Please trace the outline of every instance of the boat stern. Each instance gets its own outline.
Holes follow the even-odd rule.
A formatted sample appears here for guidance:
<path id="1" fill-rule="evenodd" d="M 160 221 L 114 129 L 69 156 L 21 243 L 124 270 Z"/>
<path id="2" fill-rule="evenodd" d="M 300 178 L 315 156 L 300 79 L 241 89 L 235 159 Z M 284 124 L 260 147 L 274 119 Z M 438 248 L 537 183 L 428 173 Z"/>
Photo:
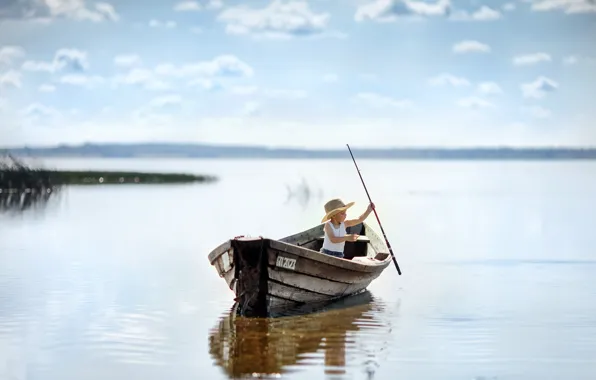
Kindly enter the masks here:
<path id="1" fill-rule="evenodd" d="M 238 304 L 238 312 L 247 316 L 264 316 L 267 312 L 268 274 L 267 270 L 269 239 L 258 237 L 248 237 L 240 236 L 229 240 L 213 250 L 209 256 L 210 263 L 215 267 L 220 277 L 224 278 L 229 287 L 235 294 L 235 300 Z"/>
<path id="2" fill-rule="evenodd" d="M 236 296 L 235 300 L 238 304 L 238 312 L 243 315 L 255 317 L 266 316 L 268 312 L 267 293 L 268 295 L 268 281 L 269 279 L 267 267 L 268 263 L 268 257 L 269 239 L 260 237 L 256 238 L 245 238 L 243 237 L 232 240 L 231 245 L 234 253 L 233 255 L 235 274 L 235 290 Z"/>

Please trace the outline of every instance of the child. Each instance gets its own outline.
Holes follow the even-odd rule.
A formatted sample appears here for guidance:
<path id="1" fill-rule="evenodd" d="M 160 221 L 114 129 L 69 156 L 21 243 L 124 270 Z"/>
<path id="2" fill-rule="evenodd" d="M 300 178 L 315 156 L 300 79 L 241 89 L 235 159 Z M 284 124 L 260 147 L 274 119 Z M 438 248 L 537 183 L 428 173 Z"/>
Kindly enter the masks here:
<path id="1" fill-rule="evenodd" d="M 354 242 L 358 239 L 358 234 L 352 234 L 346 235 L 346 228 L 361 223 L 367 218 L 374 208 L 374 203 L 370 204 L 365 212 L 357 219 L 346 220 L 347 215 L 346 210 L 353 206 L 355 202 L 351 202 L 346 205 L 339 199 L 332 199 L 325 204 L 324 207 L 326 214 L 320 223 L 324 223 L 324 240 L 320 252 L 340 258 L 344 258 L 344 246 L 346 241 Z"/>

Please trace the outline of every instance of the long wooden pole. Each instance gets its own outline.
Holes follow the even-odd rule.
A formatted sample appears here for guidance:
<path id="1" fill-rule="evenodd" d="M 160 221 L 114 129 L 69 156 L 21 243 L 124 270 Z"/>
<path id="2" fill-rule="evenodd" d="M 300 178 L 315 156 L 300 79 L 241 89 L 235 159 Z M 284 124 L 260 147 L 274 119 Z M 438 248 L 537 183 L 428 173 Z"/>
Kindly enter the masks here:
<path id="1" fill-rule="evenodd" d="M 392 257 L 394 263 L 399 275 L 401 275 L 401 271 L 394 255 L 390 244 L 387 238 L 379 218 L 375 207 L 373 210 L 388 248 Z M 359 169 L 356 162 L 348 143 L 347 146 L 356 168 L 370 203 L 373 203 L 367 189 Z"/>

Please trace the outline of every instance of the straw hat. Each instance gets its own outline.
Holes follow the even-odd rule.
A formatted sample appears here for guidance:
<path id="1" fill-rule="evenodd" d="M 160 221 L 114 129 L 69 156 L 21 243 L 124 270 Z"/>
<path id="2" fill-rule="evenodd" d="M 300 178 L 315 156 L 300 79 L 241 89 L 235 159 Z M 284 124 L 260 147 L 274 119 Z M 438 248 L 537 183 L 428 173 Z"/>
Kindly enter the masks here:
<path id="1" fill-rule="evenodd" d="M 329 201 L 324 205 L 324 210 L 325 208 L 326 215 L 322 218 L 321 223 L 323 223 L 339 212 L 345 211 L 351 207 L 356 203 L 352 202 L 346 204 L 341 200 L 336 198 Z"/>

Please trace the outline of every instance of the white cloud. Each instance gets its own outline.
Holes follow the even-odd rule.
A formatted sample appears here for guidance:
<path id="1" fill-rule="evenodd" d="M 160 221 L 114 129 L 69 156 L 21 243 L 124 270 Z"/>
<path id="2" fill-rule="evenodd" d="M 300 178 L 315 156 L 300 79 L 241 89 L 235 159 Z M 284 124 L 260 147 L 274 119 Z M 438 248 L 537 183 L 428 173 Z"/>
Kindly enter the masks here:
<path id="1" fill-rule="evenodd" d="M 327 83 L 333 83 L 338 81 L 339 79 L 338 75 L 333 73 L 328 73 L 323 76 L 323 81 Z"/>
<path id="2" fill-rule="evenodd" d="M 36 125 L 19 127 L 20 136 L 0 130 L 7 145 L 45 145 L 65 143 L 104 142 L 136 142 L 140 141 L 205 143 L 224 144 L 256 144 L 279 145 L 299 147 L 328 148 L 330 139 L 336 138 L 339 129 L 346 136 L 357 136 L 359 146 L 368 147 L 392 146 L 392 141 L 399 141 L 400 146 L 442 146 L 447 147 L 507 145 L 511 146 L 592 144 L 596 141 L 593 130 L 587 120 L 581 124 L 570 124 L 569 128 L 545 128 L 540 121 L 524 123 L 499 122 L 490 112 L 461 112 L 468 109 L 451 107 L 449 112 L 434 112 L 423 120 L 411 119 L 402 113 L 397 123 L 395 117 L 379 116 L 379 112 L 371 113 L 371 117 L 340 116 L 331 120 L 321 120 L 306 118 L 280 119 L 266 115 L 251 116 L 201 117 L 182 115 L 182 110 L 166 114 L 157 109 L 147 108 L 144 113 L 135 112 L 132 119 L 94 119 L 82 122 L 67 120 L 50 128 L 40 128 Z M 229 113 L 241 113 L 243 104 L 232 104 Z M 362 135 L 363 128 L 370 132 Z M 312 138 L 313 134 L 318 135 L 317 139 Z"/>
<path id="3" fill-rule="evenodd" d="M 596 12 L 596 3 L 592 0 L 533 0 L 531 9 L 538 12 L 551 11 L 562 11 L 567 14 L 586 13 L 591 13 Z"/>
<path id="4" fill-rule="evenodd" d="M 176 27 L 177 25 L 178 24 L 174 21 L 162 21 L 164 22 L 155 19 L 151 19 L 149 23 L 149 26 L 155 28 L 159 28 L 172 29 Z"/>
<path id="5" fill-rule="evenodd" d="M 515 10 L 516 8 L 516 4 L 511 2 L 509 3 L 505 3 L 502 8 L 504 9 L 502 10 L 508 11 L 510 12 Z"/>
<path id="6" fill-rule="evenodd" d="M 456 87 L 469 86 L 470 82 L 466 78 L 460 77 L 447 73 L 443 73 L 439 75 L 428 79 L 428 83 L 431 85 L 436 86 L 450 85 Z"/>
<path id="7" fill-rule="evenodd" d="M 223 7 L 224 5 L 222 0 L 210 0 L 207 5 L 206 8 L 209 9 L 218 9 Z"/>
<path id="8" fill-rule="evenodd" d="M 116 66 L 123 67 L 130 67 L 139 65 L 141 63 L 141 59 L 138 55 L 134 54 L 127 54 L 123 55 L 118 55 L 114 57 L 114 63 Z"/>
<path id="9" fill-rule="evenodd" d="M 133 123 L 133 127 L 149 127 L 153 128 L 158 127 L 162 127 L 166 128 L 171 126 L 174 122 L 174 117 L 170 114 L 164 113 L 160 113 L 154 108 L 149 106 L 145 107 L 141 107 L 131 112 L 131 116 Z M 101 133 L 101 135 L 105 135 L 105 133 Z"/>
<path id="10" fill-rule="evenodd" d="M 491 49 L 489 45 L 473 40 L 465 40 L 454 44 L 452 49 L 454 53 L 458 53 L 459 54 L 473 52 L 487 53 L 491 51 Z"/>
<path id="11" fill-rule="evenodd" d="M 378 78 L 377 74 L 371 73 L 363 73 L 359 75 L 360 79 L 367 81 L 374 81 L 378 80 Z"/>
<path id="12" fill-rule="evenodd" d="M 26 71 L 44 71 L 53 72 L 57 70 L 58 69 L 54 66 L 53 62 L 33 61 L 27 61 L 22 64 L 22 69 Z"/>
<path id="13" fill-rule="evenodd" d="M 204 77 L 226 76 L 227 77 L 250 77 L 254 75 L 254 71 L 252 67 L 233 55 L 221 55 L 211 60 L 190 64 L 186 64 L 178 66 L 171 64 L 160 64 L 155 68 L 155 72 L 160 75 L 176 77 L 187 77 L 191 76 Z"/>
<path id="14" fill-rule="evenodd" d="M 260 103 L 255 101 L 250 101 L 245 103 L 243 108 L 242 113 L 247 116 L 255 116 L 260 113 L 260 111 L 262 107 Z"/>
<path id="15" fill-rule="evenodd" d="M 9 65 L 14 61 L 25 56 L 25 50 L 19 46 L 9 45 L 0 47 L 0 64 Z"/>
<path id="16" fill-rule="evenodd" d="M 169 63 L 164 63 L 157 65 L 154 69 L 142 68 L 132 68 L 128 73 L 116 75 L 113 79 L 114 84 L 141 85 L 150 90 L 165 90 L 171 88 L 170 81 L 178 79 L 184 79 L 186 84 L 190 86 L 198 85 L 206 89 L 210 89 L 216 87 L 212 79 L 217 78 L 242 78 L 251 77 L 255 74 L 253 68 L 249 65 L 235 56 L 231 55 L 220 55 L 208 61 L 199 61 L 199 62 L 176 65 Z"/>
<path id="17" fill-rule="evenodd" d="M 77 49 L 70 49 L 64 48 L 59 50 L 55 53 L 53 61 L 49 62 L 43 61 L 25 61 L 22 66 L 22 70 L 33 71 L 46 71 L 53 73 L 65 69 L 69 69 L 73 71 L 86 71 L 90 66 L 87 58 L 87 54 L 85 51 L 81 51 Z"/>
<path id="18" fill-rule="evenodd" d="M 166 90 L 170 88 L 170 84 L 157 76 L 152 69 L 133 68 L 128 73 L 116 75 L 113 79 L 114 84 L 134 85 L 138 85 L 142 86 L 146 89 L 155 91 Z"/>
<path id="19" fill-rule="evenodd" d="M 579 62 L 579 57 L 575 55 L 570 55 L 572 56 L 568 56 L 563 59 L 563 63 L 566 65 L 573 65 Z"/>
<path id="20" fill-rule="evenodd" d="M 93 88 L 106 82 L 103 77 L 95 75 L 75 74 L 68 74 L 61 77 L 60 80 L 61 83 L 66 84 L 85 87 L 89 88 Z"/>
<path id="21" fill-rule="evenodd" d="M 535 81 L 529 83 L 525 83 L 520 86 L 524 97 L 529 98 L 534 98 L 539 99 L 544 97 L 548 93 L 554 92 L 559 88 L 559 84 L 551 79 L 543 76 L 539 76 Z"/>
<path id="22" fill-rule="evenodd" d="M 518 66 L 529 65 L 533 65 L 542 62 L 550 62 L 552 59 L 550 55 L 546 53 L 542 52 L 537 52 L 539 53 L 535 53 L 515 56 L 513 59 L 513 64 Z"/>
<path id="23" fill-rule="evenodd" d="M 409 108 L 413 107 L 412 101 L 406 100 L 400 100 L 374 93 L 364 93 L 364 92 L 356 95 L 354 99 L 355 100 L 376 108 Z"/>
<path id="24" fill-rule="evenodd" d="M 581 63 L 593 65 L 596 64 L 596 58 L 588 56 L 569 55 L 571 56 L 567 56 L 562 59 L 563 64 L 567 66 L 573 65 Z"/>
<path id="25" fill-rule="evenodd" d="M 115 21 L 119 20 L 119 16 L 116 12 L 114 8 L 111 4 L 103 2 L 99 2 L 95 3 L 95 5 L 96 10 L 107 20 Z"/>
<path id="26" fill-rule="evenodd" d="M 549 118 L 552 114 L 551 110 L 548 109 L 540 106 L 530 106 L 528 107 L 523 107 L 522 110 L 525 114 L 526 113 L 535 118 Z"/>
<path id="27" fill-rule="evenodd" d="M 196 1 L 183 1 L 176 4 L 173 9 L 176 11 L 182 12 L 191 11 L 198 11 L 202 10 L 202 6 Z"/>
<path id="28" fill-rule="evenodd" d="M 27 124 L 33 124 L 35 125 L 39 123 L 51 124 L 57 121 L 62 118 L 62 114 L 57 109 L 38 103 L 33 103 L 28 106 L 22 109 L 21 108 L 21 113 L 24 117 L 24 122 Z"/>
<path id="29" fill-rule="evenodd" d="M 14 70 L 10 70 L 4 73 L 0 73 L 0 88 L 4 87 L 5 86 L 11 86 L 16 88 L 20 88 L 22 85 L 21 79 L 21 75 L 18 71 Z"/>
<path id="30" fill-rule="evenodd" d="M 389 22 L 397 20 L 399 17 L 422 16 L 447 16 L 451 9 L 450 0 L 439 0 L 433 3 L 424 1 L 404 0 L 374 0 L 374 1 L 361 5 L 357 8 L 354 19 L 359 22 L 370 20 L 378 22 Z"/>
<path id="31" fill-rule="evenodd" d="M 79 21 L 90 21 L 94 22 L 111 21 L 119 21 L 119 16 L 111 4 L 103 2 L 96 2 L 93 8 L 88 8 L 84 0 L 45 0 L 42 2 L 37 2 L 34 4 L 43 4 L 46 8 L 41 10 L 42 12 L 46 10 L 49 11 L 49 16 L 52 18 L 58 18 L 62 17 Z"/>
<path id="32" fill-rule="evenodd" d="M 301 99 L 307 97 L 307 93 L 302 90 L 272 89 L 264 90 L 264 95 L 268 97 L 282 99 Z"/>
<path id="33" fill-rule="evenodd" d="M 458 100 L 457 105 L 461 107 L 468 108 L 478 109 L 483 108 L 491 108 L 495 107 L 494 104 L 484 99 L 476 97 L 468 97 Z"/>
<path id="34" fill-rule="evenodd" d="M 235 86 L 230 89 L 231 93 L 235 95 L 250 95 L 254 94 L 259 90 L 257 86 Z"/>
<path id="35" fill-rule="evenodd" d="M 171 105 L 177 105 L 182 103 L 182 98 L 180 95 L 176 94 L 169 94 L 171 95 L 166 95 L 154 98 L 149 102 L 149 106 L 157 108 L 162 108 Z"/>
<path id="36" fill-rule="evenodd" d="M 503 93 L 502 89 L 497 83 L 493 82 L 483 82 L 478 84 L 478 90 L 481 94 L 488 95 L 498 95 Z"/>
<path id="37" fill-rule="evenodd" d="M 46 84 L 42 84 L 44 85 L 39 86 L 38 91 L 41 92 L 47 92 L 45 93 L 53 92 L 57 89 L 56 88 L 54 85 Z"/>
<path id="38" fill-rule="evenodd" d="M 199 1 L 193 0 L 186 0 L 177 2 L 172 9 L 177 12 L 186 12 L 201 11 L 205 9 L 210 10 L 220 9 L 224 6 L 223 1 L 219 0 Z"/>
<path id="39" fill-rule="evenodd" d="M 181 95 L 177 94 L 167 94 L 152 98 L 148 103 L 132 111 L 131 116 L 133 123 L 137 126 L 149 126 L 153 127 L 157 126 L 161 126 L 165 127 L 170 126 L 176 121 L 172 114 L 168 113 L 168 108 L 177 107 L 183 103 L 183 99 Z"/>
<path id="40" fill-rule="evenodd" d="M 450 19 L 457 21 L 492 21 L 500 19 L 502 15 L 500 11 L 491 8 L 487 6 L 482 6 L 481 8 L 471 14 L 465 10 L 461 10 L 454 12 Z"/>
<path id="41" fill-rule="evenodd" d="M 228 8 L 221 12 L 217 19 L 226 24 L 226 32 L 230 34 L 243 35 L 254 35 L 264 37 L 283 38 L 322 35 L 325 31 L 330 17 L 329 13 L 314 13 L 306 1 L 292 1 L 284 3 L 280 0 L 274 0 L 264 8 L 257 9 L 242 5 Z"/>
<path id="42" fill-rule="evenodd" d="M 199 87 L 205 90 L 212 90 L 220 88 L 221 86 L 213 80 L 209 78 L 197 78 L 193 79 L 188 82 L 188 86 L 193 87 Z"/>
<path id="43" fill-rule="evenodd" d="M 256 96 L 263 96 L 268 98 L 279 99 L 287 99 L 292 100 L 303 99 L 308 96 L 307 92 L 303 90 L 289 89 L 261 89 L 256 86 L 234 86 L 229 89 L 231 94 L 241 96 L 255 95 Z"/>

